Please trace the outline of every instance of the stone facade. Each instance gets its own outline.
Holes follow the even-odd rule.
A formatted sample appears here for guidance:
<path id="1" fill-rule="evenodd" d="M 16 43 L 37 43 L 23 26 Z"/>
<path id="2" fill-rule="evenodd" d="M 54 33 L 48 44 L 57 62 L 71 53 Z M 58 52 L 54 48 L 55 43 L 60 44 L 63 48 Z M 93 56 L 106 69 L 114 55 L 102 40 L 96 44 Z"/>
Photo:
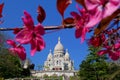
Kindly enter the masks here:
<path id="1" fill-rule="evenodd" d="M 30 72 L 32 73 L 32 76 L 40 77 L 49 76 L 67 76 L 68 77 L 76 75 L 76 72 L 78 71 L 73 70 L 75 71 L 71 70 L 73 71 L 34 71 Z"/>
<path id="2" fill-rule="evenodd" d="M 65 51 L 63 46 L 60 40 L 60 38 L 58 38 L 58 42 L 54 48 L 53 54 L 51 49 L 47 57 L 47 59 L 44 63 L 44 67 L 42 71 L 32 71 L 32 75 L 35 76 L 42 77 L 46 75 L 49 76 L 54 76 L 52 75 L 61 76 L 66 76 L 71 77 L 69 76 L 74 76 L 76 72 L 74 69 L 74 63 L 70 58 L 70 56 L 67 48 L 66 51 Z"/>

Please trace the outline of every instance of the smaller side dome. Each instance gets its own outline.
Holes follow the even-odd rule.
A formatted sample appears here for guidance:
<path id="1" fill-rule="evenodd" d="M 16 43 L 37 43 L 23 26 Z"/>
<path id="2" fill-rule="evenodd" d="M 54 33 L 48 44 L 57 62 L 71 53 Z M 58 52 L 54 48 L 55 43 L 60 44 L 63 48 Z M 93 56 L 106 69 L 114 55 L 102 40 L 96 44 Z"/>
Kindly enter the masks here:
<path id="1" fill-rule="evenodd" d="M 48 59 L 52 58 L 52 50 L 50 48 L 50 51 L 48 55 Z"/>
<path id="2" fill-rule="evenodd" d="M 69 59 L 69 56 L 68 49 L 66 49 L 65 58 L 65 59 Z"/>

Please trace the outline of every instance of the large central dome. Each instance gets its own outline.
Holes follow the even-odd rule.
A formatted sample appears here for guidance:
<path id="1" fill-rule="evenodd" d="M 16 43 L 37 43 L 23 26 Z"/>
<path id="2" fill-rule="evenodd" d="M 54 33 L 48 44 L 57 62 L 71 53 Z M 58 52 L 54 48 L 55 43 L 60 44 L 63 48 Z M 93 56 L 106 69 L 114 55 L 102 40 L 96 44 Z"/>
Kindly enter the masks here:
<path id="1" fill-rule="evenodd" d="M 58 39 L 58 43 L 56 45 L 54 49 L 54 51 L 63 51 L 64 49 L 64 48 L 60 41 L 60 36 Z"/>

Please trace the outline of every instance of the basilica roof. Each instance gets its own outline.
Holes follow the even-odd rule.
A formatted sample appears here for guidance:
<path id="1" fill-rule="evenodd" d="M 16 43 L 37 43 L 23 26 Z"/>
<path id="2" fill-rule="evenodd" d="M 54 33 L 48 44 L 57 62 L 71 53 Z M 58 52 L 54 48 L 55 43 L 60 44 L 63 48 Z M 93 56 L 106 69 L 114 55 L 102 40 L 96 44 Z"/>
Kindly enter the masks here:
<path id="1" fill-rule="evenodd" d="M 56 45 L 54 49 L 54 51 L 63 51 L 64 49 L 64 48 L 60 41 L 60 36 L 58 39 L 58 43 Z"/>

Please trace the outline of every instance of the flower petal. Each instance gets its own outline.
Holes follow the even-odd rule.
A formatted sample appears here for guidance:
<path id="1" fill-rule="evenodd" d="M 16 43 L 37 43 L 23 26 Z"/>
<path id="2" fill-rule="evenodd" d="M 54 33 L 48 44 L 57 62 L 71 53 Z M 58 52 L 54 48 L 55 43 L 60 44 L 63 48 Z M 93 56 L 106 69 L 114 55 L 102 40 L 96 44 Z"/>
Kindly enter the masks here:
<path id="1" fill-rule="evenodd" d="M 92 10 L 98 6 L 99 1 L 97 0 L 84 0 L 85 2 L 86 7 L 88 10 Z"/>
<path id="2" fill-rule="evenodd" d="M 38 35 L 44 35 L 45 33 L 45 31 L 42 25 L 39 23 L 40 24 L 36 25 L 34 30 L 37 36 Z"/>
<path id="3" fill-rule="evenodd" d="M 72 12 L 70 13 L 73 17 L 74 18 L 78 20 L 80 20 L 80 15 L 79 14 L 75 12 Z"/>
<path id="4" fill-rule="evenodd" d="M 34 38 L 34 40 L 31 40 L 31 56 L 35 56 L 34 55 L 37 50 L 37 42 Z"/>
<path id="5" fill-rule="evenodd" d="M 16 53 L 15 48 L 11 48 L 7 49 L 12 53 L 9 54 L 13 54 L 11 55 L 16 56 Z"/>
<path id="6" fill-rule="evenodd" d="M 107 53 L 109 53 L 105 50 L 100 50 L 98 53 L 99 56 L 103 55 Z"/>
<path id="7" fill-rule="evenodd" d="M 120 47 L 120 43 L 116 43 L 114 46 L 115 49 L 119 49 Z"/>
<path id="8" fill-rule="evenodd" d="M 34 32 L 26 29 L 24 29 L 20 31 L 16 36 L 15 40 L 21 43 L 22 44 L 28 44 L 32 38 L 33 33 Z"/>
<path id="9" fill-rule="evenodd" d="M 86 23 L 86 27 L 93 27 L 97 24 L 103 19 L 103 15 L 102 11 L 96 8 L 94 10 L 90 11 L 89 20 L 87 24 Z"/>
<path id="10" fill-rule="evenodd" d="M 109 55 L 112 60 L 118 60 L 120 56 L 116 51 L 116 53 L 110 52 Z"/>
<path id="11" fill-rule="evenodd" d="M 16 46 L 16 43 L 12 40 L 7 40 L 7 44 L 8 44 L 14 47 Z"/>
<path id="12" fill-rule="evenodd" d="M 20 46 L 21 47 L 15 48 L 15 49 L 18 56 L 21 60 L 25 60 L 26 59 L 26 55 L 24 47 Z"/>
<path id="13" fill-rule="evenodd" d="M 87 31 L 88 33 L 88 28 L 84 27 L 82 31 L 81 39 L 81 43 L 84 42 Z"/>
<path id="14" fill-rule="evenodd" d="M 104 13 L 103 18 L 104 18 L 111 15 L 111 14 L 117 10 L 120 6 L 120 0 L 109 0 L 109 1 L 104 8 Z"/>
<path id="15" fill-rule="evenodd" d="M 83 28 L 81 26 L 78 30 L 77 28 L 75 32 L 75 37 L 78 38 L 80 38 L 81 37 Z"/>
<path id="16" fill-rule="evenodd" d="M 22 17 L 23 23 L 24 21 L 25 28 L 32 29 L 34 28 L 34 23 L 31 16 L 28 12 L 24 11 L 24 13 L 25 17 Z"/>
<path id="17" fill-rule="evenodd" d="M 45 48 L 45 43 L 42 37 L 38 37 L 36 38 L 37 42 L 37 51 L 40 51 Z"/>
<path id="18" fill-rule="evenodd" d="M 26 59 L 26 55 L 24 47 L 20 46 L 13 48 L 11 48 L 8 50 L 12 52 L 12 55 L 17 56 L 22 60 L 25 60 Z"/>

